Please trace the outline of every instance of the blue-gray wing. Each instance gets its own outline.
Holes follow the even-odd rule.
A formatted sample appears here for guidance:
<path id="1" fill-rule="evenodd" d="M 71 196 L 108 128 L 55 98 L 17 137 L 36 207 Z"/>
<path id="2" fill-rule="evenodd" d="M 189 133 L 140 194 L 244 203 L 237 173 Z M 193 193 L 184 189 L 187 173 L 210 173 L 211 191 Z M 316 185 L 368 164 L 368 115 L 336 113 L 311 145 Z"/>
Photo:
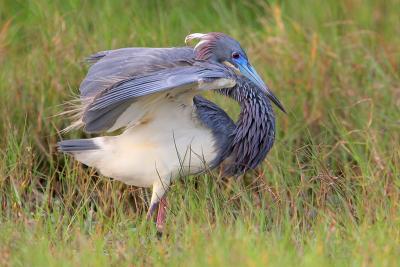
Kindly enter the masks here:
<path id="1" fill-rule="evenodd" d="M 142 75 L 137 75 L 115 83 L 110 87 L 99 92 L 86 107 L 83 113 L 82 120 L 85 127 L 85 131 L 90 132 L 112 131 L 127 126 L 133 125 L 144 116 L 147 110 L 154 108 L 173 98 L 177 106 L 188 100 L 191 102 L 194 95 L 204 90 L 209 90 L 234 87 L 235 83 L 231 73 L 225 67 L 215 64 L 202 63 L 189 66 L 177 66 L 152 72 L 147 72 Z"/>
<path id="2" fill-rule="evenodd" d="M 87 58 L 88 62 L 93 64 L 90 68 L 87 75 L 80 85 L 81 98 L 86 98 L 94 96 L 118 82 L 137 76 L 163 69 L 173 67 L 179 65 L 183 66 L 194 60 L 193 48 L 187 47 L 181 47 L 179 48 L 125 48 L 99 52 Z"/>

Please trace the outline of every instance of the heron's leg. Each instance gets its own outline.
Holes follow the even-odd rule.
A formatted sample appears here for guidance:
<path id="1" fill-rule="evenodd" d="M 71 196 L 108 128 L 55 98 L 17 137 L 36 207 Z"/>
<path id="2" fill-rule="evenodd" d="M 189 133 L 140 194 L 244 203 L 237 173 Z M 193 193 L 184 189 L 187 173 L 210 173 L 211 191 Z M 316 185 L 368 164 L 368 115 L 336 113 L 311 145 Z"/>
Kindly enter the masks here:
<path id="1" fill-rule="evenodd" d="M 161 235 L 164 229 L 166 218 L 167 200 L 165 195 L 164 195 L 159 202 L 159 205 L 156 223 L 157 231 L 159 234 L 160 235 Z"/>
<path id="2" fill-rule="evenodd" d="M 151 219 L 153 214 L 157 207 L 158 205 L 159 209 L 157 216 L 157 222 L 156 220 L 157 229 L 159 233 L 160 234 L 162 230 L 165 223 L 166 211 L 166 201 L 165 194 L 169 187 L 170 182 L 169 180 L 165 181 L 162 181 L 161 179 L 156 181 L 153 185 L 153 189 L 150 206 L 148 211 L 147 214 L 147 219 L 149 220 Z M 158 226 L 161 225 L 161 227 Z"/>
<path id="3" fill-rule="evenodd" d="M 156 210 L 157 206 L 158 206 L 158 202 L 154 203 L 151 203 L 148 212 L 147 210 L 146 218 L 147 220 L 151 220 L 155 210 Z"/>

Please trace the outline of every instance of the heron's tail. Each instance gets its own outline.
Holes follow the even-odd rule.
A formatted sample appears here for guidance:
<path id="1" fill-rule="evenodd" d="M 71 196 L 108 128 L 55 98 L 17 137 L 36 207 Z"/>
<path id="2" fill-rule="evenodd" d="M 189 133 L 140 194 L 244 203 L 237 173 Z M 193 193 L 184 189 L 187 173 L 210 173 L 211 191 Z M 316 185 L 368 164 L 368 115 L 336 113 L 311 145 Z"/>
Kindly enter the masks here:
<path id="1" fill-rule="evenodd" d="M 71 140 L 67 140 L 61 141 L 57 143 L 58 150 L 61 152 L 71 153 L 73 154 L 77 152 L 96 150 L 100 149 L 100 146 L 96 144 L 95 140 L 93 139 L 73 139 Z"/>
<path id="2" fill-rule="evenodd" d="M 101 162 L 108 157 L 109 154 L 107 149 L 106 142 L 108 137 L 98 137 L 90 139 L 79 139 L 65 140 L 57 143 L 58 151 L 70 154 L 77 160 L 85 165 L 98 168 L 101 167 Z"/>

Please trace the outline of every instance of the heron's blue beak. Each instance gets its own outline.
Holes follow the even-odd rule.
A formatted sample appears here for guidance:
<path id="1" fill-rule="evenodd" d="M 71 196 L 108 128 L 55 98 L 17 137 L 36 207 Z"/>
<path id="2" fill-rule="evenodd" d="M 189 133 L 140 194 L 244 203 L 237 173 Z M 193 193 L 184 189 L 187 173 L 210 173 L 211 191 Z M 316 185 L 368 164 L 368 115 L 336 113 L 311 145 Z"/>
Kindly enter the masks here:
<path id="1" fill-rule="evenodd" d="M 261 88 L 263 91 L 274 104 L 285 113 L 287 113 L 286 112 L 282 104 L 263 81 L 256 71 L 248 61 L 242 58 L 236 61 L 240 72 L 249 79 Z"/>

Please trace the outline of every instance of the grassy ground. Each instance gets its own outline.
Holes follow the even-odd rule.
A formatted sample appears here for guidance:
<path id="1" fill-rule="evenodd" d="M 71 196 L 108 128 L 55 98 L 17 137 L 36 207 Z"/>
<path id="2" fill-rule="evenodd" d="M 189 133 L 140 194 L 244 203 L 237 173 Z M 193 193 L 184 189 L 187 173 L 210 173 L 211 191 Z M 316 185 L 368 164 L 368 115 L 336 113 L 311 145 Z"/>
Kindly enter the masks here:
<path id="1" fill-rule="evenodd" d="M 399 1 L 346 0 L 342 1 L 276 1 L 248 3 L 234 3 L 230 1 L 127 1 L 15 1 L 1 0 L 0 8 L 0 266 L 153 266 L 163 265 L 200 266 L 398 266 L 400 246 L 400 40 Z M 215 173 L 185 179 L 174 184 L 169 195 L 170 209 L 165 238 L 159 241 L 155 237 L 155 228 L 144 220 L 149 192 L 100 177 L 93 171 L 56 152 L 54 146 L 60 137 L 56 132 L 68 124 L 67 118 L 51 116 L 64 109 L 60 104 L 75 94 L 87 68 L 81 60 L 95 51 L 128 46 L 180 46 L 188 32 L 224 31 L 239 39 L 248 52 L 250 59 L 287 108 L 288 115 L 277 112 L 277 142 L 264 163 L 259 169 L 238 180 L 223 180 Z M 232 114 L 237 114 L 238 105 L 211 94 L 213 98 Z M 79 132 L 73 132 L 63 138 L 85 136 Z"/>

